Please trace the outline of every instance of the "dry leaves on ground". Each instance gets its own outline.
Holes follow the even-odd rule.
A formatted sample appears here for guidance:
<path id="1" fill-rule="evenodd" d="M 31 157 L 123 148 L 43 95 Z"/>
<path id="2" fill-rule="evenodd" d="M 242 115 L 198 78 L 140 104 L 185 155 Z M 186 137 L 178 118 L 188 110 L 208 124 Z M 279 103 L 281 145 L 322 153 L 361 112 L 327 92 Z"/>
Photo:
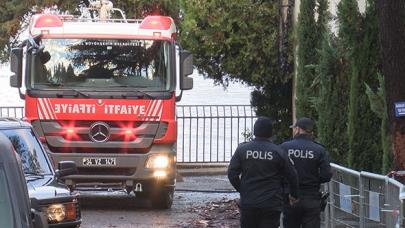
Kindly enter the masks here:
<path id="1" fill-rule="evenodd" d="M 184 227 L 195 227 L 200 228 L 211 227 L 228 228 L 239 227 L 240 225 L 239 221 L 240 213 L 237 204 L 235 200 L 230 200 L 223 197 L 221 200 L 213 202 L 207 203 L 205 206 L 192 208 L 191 207 L 190 212 L 194 212 L 198 213 L 198 217 L 186 226 Z"/>

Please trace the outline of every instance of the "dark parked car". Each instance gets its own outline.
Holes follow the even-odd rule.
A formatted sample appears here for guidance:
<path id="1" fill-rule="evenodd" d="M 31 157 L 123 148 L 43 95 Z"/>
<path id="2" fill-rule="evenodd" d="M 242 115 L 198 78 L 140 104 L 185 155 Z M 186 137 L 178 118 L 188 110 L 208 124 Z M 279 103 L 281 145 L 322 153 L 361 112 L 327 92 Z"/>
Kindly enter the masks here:
<path id="1" fill-rule="evenodd" d="M 51 163 L 44 149 L 36 136 L 32 126 L 28 123 L 16 119 L 4 118 L 0 118 L 0 133 L 4 134 L 11 142 L 15 150 L 21 159 L 22 168 L 26 181 L 26 185 L 28 189 L 29 197 L 36 199 L 36 203 L 40 209 L 48 219 L 49 227 L 76 227 L 80 225 L 81 221 L 81 214 L 78 199 L 78 195 L 73 195 L 60 178 L 67 175 L 75 174 L 77 170 L 75 162 L 63 161 L 58 164 L 58 170 L 53 170 Z"/>
<path id="2" fill-rule="evenodd" d="M 0 133 L 0 227 L 27 228 L 40 228 L 47 227 L 47 222 L 45 216 L 37 210 L 31 208 L 26 184 L 23 172 L 22 173 L 21 162 L 10 141 L 4 135 Z"/>

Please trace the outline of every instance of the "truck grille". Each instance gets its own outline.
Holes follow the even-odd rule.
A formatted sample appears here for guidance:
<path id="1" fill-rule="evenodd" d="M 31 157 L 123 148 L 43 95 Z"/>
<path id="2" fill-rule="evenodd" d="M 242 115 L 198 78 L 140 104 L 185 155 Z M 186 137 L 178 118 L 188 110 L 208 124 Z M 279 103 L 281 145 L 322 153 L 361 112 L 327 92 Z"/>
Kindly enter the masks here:
<path id="1" fill-rule="evenodd" d="M 110 121 L 81 121 L 41 121 L 41 127 L 48 145 L 52 152 L 85 153 L 141 153 L 147 151 L 147 149 L 151 147 L 154 139 L 158 139 L 163 137 L 167 130 L 168 124 L 164 122 L 140 122 L 122 121 L 118 122 Z M 108 133 L 108 139 L 101 142 L 94 141 L 94 136 L 91 140 L 92 130 L 95 123 L 102 123 Z"/>

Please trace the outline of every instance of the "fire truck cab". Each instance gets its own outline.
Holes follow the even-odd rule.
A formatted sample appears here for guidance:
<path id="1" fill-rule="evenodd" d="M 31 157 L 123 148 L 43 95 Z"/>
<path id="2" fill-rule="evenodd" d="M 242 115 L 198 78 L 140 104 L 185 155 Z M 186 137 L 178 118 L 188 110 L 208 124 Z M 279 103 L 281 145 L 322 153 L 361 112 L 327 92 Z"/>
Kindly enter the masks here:
<path id="1" fill-rule="evenodd" d="M 50 13 L 37 14 L 33 16 L 29 25 L 29 38 L 11 51 L 11 70 L 14 74 L 10 79 L 10 85 L 19 89 L 20 96 L 25 100 L 25 119 L 33 125 L 50 156 L 55 167 L 62 160 L 75 161 L 79 174 L 67 176 L 64 182 L 73 189 L 82 187 L 125 188 L 129 194 L 132 190 L 137 196 L 142 195 L 150 198 L 153 206 L 157 208 L 171 208 L 176 178 L 176 153 L 177 125 L 175 115 L 176 101 L 180 100 L 181 94 L 176 97 L 176 89 L 187 90 L 193 87 L 192 78 L 188 77 L 192 72 L 192 55 L 176 42 L 176 27 L 172 18 L 165 16 L 148 16 L 141 20 L 126 19 L 121 10 L 113 8 L 111 1 L 90 1 L 90 7 L 84 9 L 82 15 L 78 16 Z M 116 12 L 122 16 L 118 19 L 112 18 Z"/>

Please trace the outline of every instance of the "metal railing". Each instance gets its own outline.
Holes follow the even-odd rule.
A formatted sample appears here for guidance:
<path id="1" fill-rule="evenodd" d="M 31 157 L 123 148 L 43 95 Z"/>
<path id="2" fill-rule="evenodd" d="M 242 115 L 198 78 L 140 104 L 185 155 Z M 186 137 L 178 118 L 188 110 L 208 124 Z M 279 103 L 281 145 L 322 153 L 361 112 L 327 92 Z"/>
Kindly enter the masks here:
<path id="1" fill-rule="evenodd" d="M 178 127 L 177 156 L 178 163 L 225 163 L 229 162 L 232 155 L 239 143 L 246 141 L 248 136 L 252 133 L 253 124 L 256 118 L 255 110 L 249 105 L 178 105 L 176 108 Z M 0 107 L 0 117 L 9 117 L 22 118 L 24 115 L 24 107 Z"/>
<path id="2" fill-rule="evenodd" d="M 239 143 L 244 142 L 251 133 L 256 116 L 255 110 L 249 105 L 179 105 L 177 108 L 178 132 L 177 153 L 177 158 L 178 162 L 187 163 L 225 163 L 229 162 L 232 155 Z"/>
<path id="3" fill-rule="evenodd" d="M 24 107 L 15 106 L 11 106 L 9 107 L 0 107 L 0 117 L 7 117 L 18 118 L 22 118 L 24 115 Z"/>
<path id="4" fill-rule="evenodd" d="M 381 227 L 397 228 L 404 227 L 405 223 L 404 216 L 404 210 L 405 186 L 394 179 L 390 177 L 362 171 L 358 172 L 335 164 L 332 164 L 334 174 L 331 182 L 324 186 L 330 193 L 329 202 L 324 214 L 325 220 L 325 227 L 337 228 L 344 227 L 374 228 Z"/>

